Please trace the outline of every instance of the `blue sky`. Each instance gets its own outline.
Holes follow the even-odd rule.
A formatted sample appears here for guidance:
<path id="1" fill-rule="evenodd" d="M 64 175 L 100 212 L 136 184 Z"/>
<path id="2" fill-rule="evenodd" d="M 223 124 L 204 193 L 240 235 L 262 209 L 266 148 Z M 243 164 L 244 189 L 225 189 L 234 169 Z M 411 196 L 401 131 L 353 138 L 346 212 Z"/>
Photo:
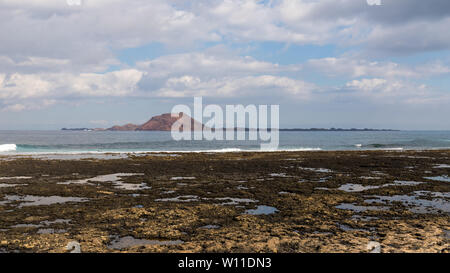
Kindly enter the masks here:
<path id="1" fill-rule="evenodd" d="M 152 116 L 171 111 L 175 104 L 192 104 L 194 96 L 202 96 L 206 104 L 280 104 L 280 127 L 371 127 L 376 128 L 450 130 L 450 113 L 450 37 L 447 33 L 450 22 L 450 0 L 381 0 L 379 5 L 369 5 L 367 0 L 275 0 L 271 1 L 233 0 L 220 1 L 100 0 L 83 0 L 80 5 L 70 5 L 64 0 L 0 0 L 0 129 L 58 129 L 62 127 L 104 127 L 131 122 L 142 123 Z"/>

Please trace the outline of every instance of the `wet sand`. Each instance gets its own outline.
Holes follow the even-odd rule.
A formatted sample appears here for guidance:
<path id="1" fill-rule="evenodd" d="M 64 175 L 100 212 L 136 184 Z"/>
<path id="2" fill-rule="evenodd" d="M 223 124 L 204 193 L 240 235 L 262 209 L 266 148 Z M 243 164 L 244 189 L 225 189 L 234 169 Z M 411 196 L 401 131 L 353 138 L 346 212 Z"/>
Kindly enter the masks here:
<path id="1" fill-rule="evenodd" d="M 155 154 L 123 157 L 108 159 L 83 157 L 78 160 L 52 158 L 0 157 L 0 252 L 67 252 L 66 246 L 73 241 L 79 244 L 82 252 L 367 252 L 371 251 L 392 252 L 450 252 L 450 150 L 435 150 L 431 151 L 366 151 L 251 153 L 205 153 Z"/>

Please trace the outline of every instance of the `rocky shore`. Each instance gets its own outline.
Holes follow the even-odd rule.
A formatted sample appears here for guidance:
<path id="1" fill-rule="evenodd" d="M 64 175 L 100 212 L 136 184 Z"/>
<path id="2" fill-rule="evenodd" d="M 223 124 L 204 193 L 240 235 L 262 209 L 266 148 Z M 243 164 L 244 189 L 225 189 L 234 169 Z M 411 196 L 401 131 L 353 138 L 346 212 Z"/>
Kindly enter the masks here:
<path id="1" fill-rule="evenodd" d="M 0 156 L 0 252 L 68 252 L 67 245 L 84 252 L 371 252 L 450 252 L 450 150 L 434 150 L 430 151 L 374 151 L 247 153 L 191 153 L 131 155 L 114 159 L 85 158 L 78 160 Z"/>

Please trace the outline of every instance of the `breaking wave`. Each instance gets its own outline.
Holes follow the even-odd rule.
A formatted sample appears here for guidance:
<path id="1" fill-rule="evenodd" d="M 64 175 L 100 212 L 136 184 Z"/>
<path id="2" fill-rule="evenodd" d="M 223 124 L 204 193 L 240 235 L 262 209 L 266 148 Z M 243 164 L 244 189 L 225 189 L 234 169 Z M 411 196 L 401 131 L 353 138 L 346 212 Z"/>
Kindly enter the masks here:
<path id="1" fill-rule="evenodd" d="M 0 152 L 7 152 L 16 151 L 17 148 L 16 144 L 0 144 Z"/>
<path id="2" fill-rule="evenodd" d="M 310 151 L 321 151 L 321 148 L 311 148 L 307 147 L 291 148 L 284 148 L 280 147 L 277 149 L 260 149 L 259 147 L 249 148 L 240 148 L 234 147 L 214 149 L 202 148 L 204 149 L 198 149 L 193 147 L 190 149 L 146 149 L 146 147 L 140 147 L 141 149 L 121 149 L 122 147 L 114 149 L 104 149 L 106 145 L 102 145 L 103 149 L 91 150 L 85 148 L 92 148 L 93 145 L 86 145 L 87 147 L 83 147 L 84 145 L 73 145 L 78 147 L 73 147 L 72 145 L 55 145 L 51 146 L 37 145 L 24 145 L 6 144 L 4 145 L 0 145 L 0 152 L 16 152 L 17 154 L 32 155 L 59 154 L 75 155 L 86 154 L 134 154 L 157 153 L 222 153 L 245 152 L 281 152 Z M 71 147 L 67 150 L 67 146 Z"/>

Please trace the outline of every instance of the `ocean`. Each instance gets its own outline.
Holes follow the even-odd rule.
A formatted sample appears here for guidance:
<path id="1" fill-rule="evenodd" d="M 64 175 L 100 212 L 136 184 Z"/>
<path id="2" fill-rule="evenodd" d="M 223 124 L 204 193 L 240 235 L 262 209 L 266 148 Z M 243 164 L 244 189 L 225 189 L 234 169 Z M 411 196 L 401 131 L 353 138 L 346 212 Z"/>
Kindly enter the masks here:
<path id="1" fill-rule="evenodd" d="M 176 141 L 172 139 L 170 132 L 148 131 L 119 132 L 109 131 L 0 131 L 0 155 L 35 154 L 51 154 L 55 153 L 70 154 L 95 153 L 132 153 L 155 152 L 223 152 L 246 151 L 260 151 L 260 141 Z M 359 131 L 347 132 L 325 131 L 289 132 L 281 131 L 278 150 L 294 151 L 335 150 L 371 150 L 382 149 L 386 150 L 431 149 L 450 149 L 450 131 Z"/>

